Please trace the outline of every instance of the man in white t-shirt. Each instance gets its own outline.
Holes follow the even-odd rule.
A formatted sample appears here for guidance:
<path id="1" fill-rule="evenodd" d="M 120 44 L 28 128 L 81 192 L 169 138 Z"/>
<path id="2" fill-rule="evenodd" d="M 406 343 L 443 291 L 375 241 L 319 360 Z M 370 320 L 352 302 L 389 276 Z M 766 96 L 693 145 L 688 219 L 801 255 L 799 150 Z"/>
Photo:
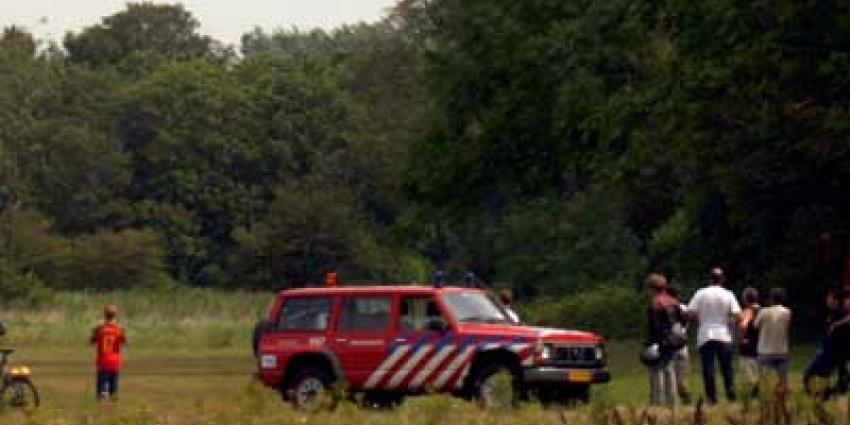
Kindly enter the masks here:
<path id="1" fill-rule="evenodd" d="M 704 389 L 707 401 L 711 404 L 716 404 L 717 400 L 715 380 L 715 358 L 719 361 L 727 397 L 731 402 L 736 398 L 733 379 L 732 360 L 733 351 L 732 326 L 741 312 L 741 308 L 734 294 L 723 286 L 726 281 L 724 270 L 716 266 L 711 273 L 712 284 L 707 287 L 701 289 L 695 293 L 688 306 L 689 313 L 699 323 L 697 339 L 701 361 Z"/>

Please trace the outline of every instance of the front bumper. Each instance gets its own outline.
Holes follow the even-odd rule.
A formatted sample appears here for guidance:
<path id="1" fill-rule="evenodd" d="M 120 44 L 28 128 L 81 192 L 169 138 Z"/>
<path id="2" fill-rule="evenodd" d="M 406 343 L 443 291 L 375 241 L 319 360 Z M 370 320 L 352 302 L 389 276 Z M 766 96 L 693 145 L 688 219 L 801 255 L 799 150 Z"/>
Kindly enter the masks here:
<path id="1" fill-rule="evenodd" d="M 549 366 L 538 366 L 524 369 L 524 382 L 529 385 L 564 384 L 587 384 L 606 383 L 610 381 L 611 375 L 609 371 L 603 368 L 576 368 Z"/>

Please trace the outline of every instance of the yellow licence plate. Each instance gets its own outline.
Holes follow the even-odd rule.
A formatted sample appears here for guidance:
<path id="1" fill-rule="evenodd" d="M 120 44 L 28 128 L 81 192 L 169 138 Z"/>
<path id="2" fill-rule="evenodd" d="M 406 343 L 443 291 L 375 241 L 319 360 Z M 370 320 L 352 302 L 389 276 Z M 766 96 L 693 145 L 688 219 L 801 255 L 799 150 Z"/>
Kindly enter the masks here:
<path id="1" fill-rule="evenodd" d="M 588 383 L 592 381 L 592 375 L 591 371 L 585 370 L 572 370 L 568 372 L 567 377 L 568 381 L 578 383 Z"/>

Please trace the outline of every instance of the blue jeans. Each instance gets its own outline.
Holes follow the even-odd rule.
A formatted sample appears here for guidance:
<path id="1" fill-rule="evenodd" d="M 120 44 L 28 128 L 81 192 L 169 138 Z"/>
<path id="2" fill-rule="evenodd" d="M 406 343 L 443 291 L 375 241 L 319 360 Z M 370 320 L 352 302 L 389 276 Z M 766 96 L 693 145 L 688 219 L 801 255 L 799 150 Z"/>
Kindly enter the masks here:
<path id="1" fill-rule="evenodd" d="M 804 372 L 803 381 L 804 387 L 807 391 L 811 391 L 810 382 L 813 377 L 828 378 L 833 375 L 836 368 L 838 371 L 838 381 L 836 390 L 840 393 L 846 393 L 850 387 L 850 374 L 847 369 L 847 364 L 838 359 L 834 359 L 832 353 L 832 349 L 827 338 L 821 340 L 814 357 Z"/>
<path id="2" fill-rule="evenodd" d="M 671 407 L 676 405 L 676 393 L 677 389 L 676 382 L 675 366 L 672 360 L 663 360 L 657 365 L 648 368 L 650 380 L 650 404 L 653 406 L 666 406 Z"/>
<path id="3" fill-rule="evenodd" d="M 717 400 L 715 378 L 715 358 L 719 361 L 727 398 L 733 402 L 736 398 L 733 376 L 732 361 L 733 354 L 731 344 L 718 341 L 708 341 L 699 347 L 705 395 L 709 404 L 716 404 Z"/>
<path id="4" fill-rule="evenodd" d="M 108 396 L 113 398 L 117 396 L 118 390 L 118 372 L 116 371 L 98 370 L 96 378 L 96 395 L 98 399 L 102 399 Z"/>

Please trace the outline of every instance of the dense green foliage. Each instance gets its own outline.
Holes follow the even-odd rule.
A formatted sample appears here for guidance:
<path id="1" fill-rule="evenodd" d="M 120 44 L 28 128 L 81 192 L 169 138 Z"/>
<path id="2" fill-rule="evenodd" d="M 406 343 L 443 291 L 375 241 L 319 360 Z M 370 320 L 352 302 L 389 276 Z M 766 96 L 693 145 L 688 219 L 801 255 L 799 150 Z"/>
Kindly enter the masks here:
<path id="1" fill-rule="evenodd" d="M 19 27 L 6 28 L 0 41 L 0 270 L 4 282 L 23 279 L 48 288 L 111 288 L 182 283 L 197 286 L 273 288 L 316 281 L 327 269 L 339 269 L 343 280 L 422 281 L 437 267 L 454 277 L 472 269 L 486 281 L 516 288 L 522 295 L 555 297 L 605 287 L 632 288 L 648 270 L 663 270 L 692 288 L 710 264 L 727 264 L 737 284 L 782 285 L 801 290 L 840 277 L 850 226 L 850 204 L 844 190 L 850 181 L 850 7 L 838 0 L 743 2 L 533 0 L 403 0 L 385 20 L 331 31 L 246 32 L 238 52 L 197 32 L 198 22 L 182 7 L 140 3 L 64 39 L 64 49 L 44 45 Z"/>

